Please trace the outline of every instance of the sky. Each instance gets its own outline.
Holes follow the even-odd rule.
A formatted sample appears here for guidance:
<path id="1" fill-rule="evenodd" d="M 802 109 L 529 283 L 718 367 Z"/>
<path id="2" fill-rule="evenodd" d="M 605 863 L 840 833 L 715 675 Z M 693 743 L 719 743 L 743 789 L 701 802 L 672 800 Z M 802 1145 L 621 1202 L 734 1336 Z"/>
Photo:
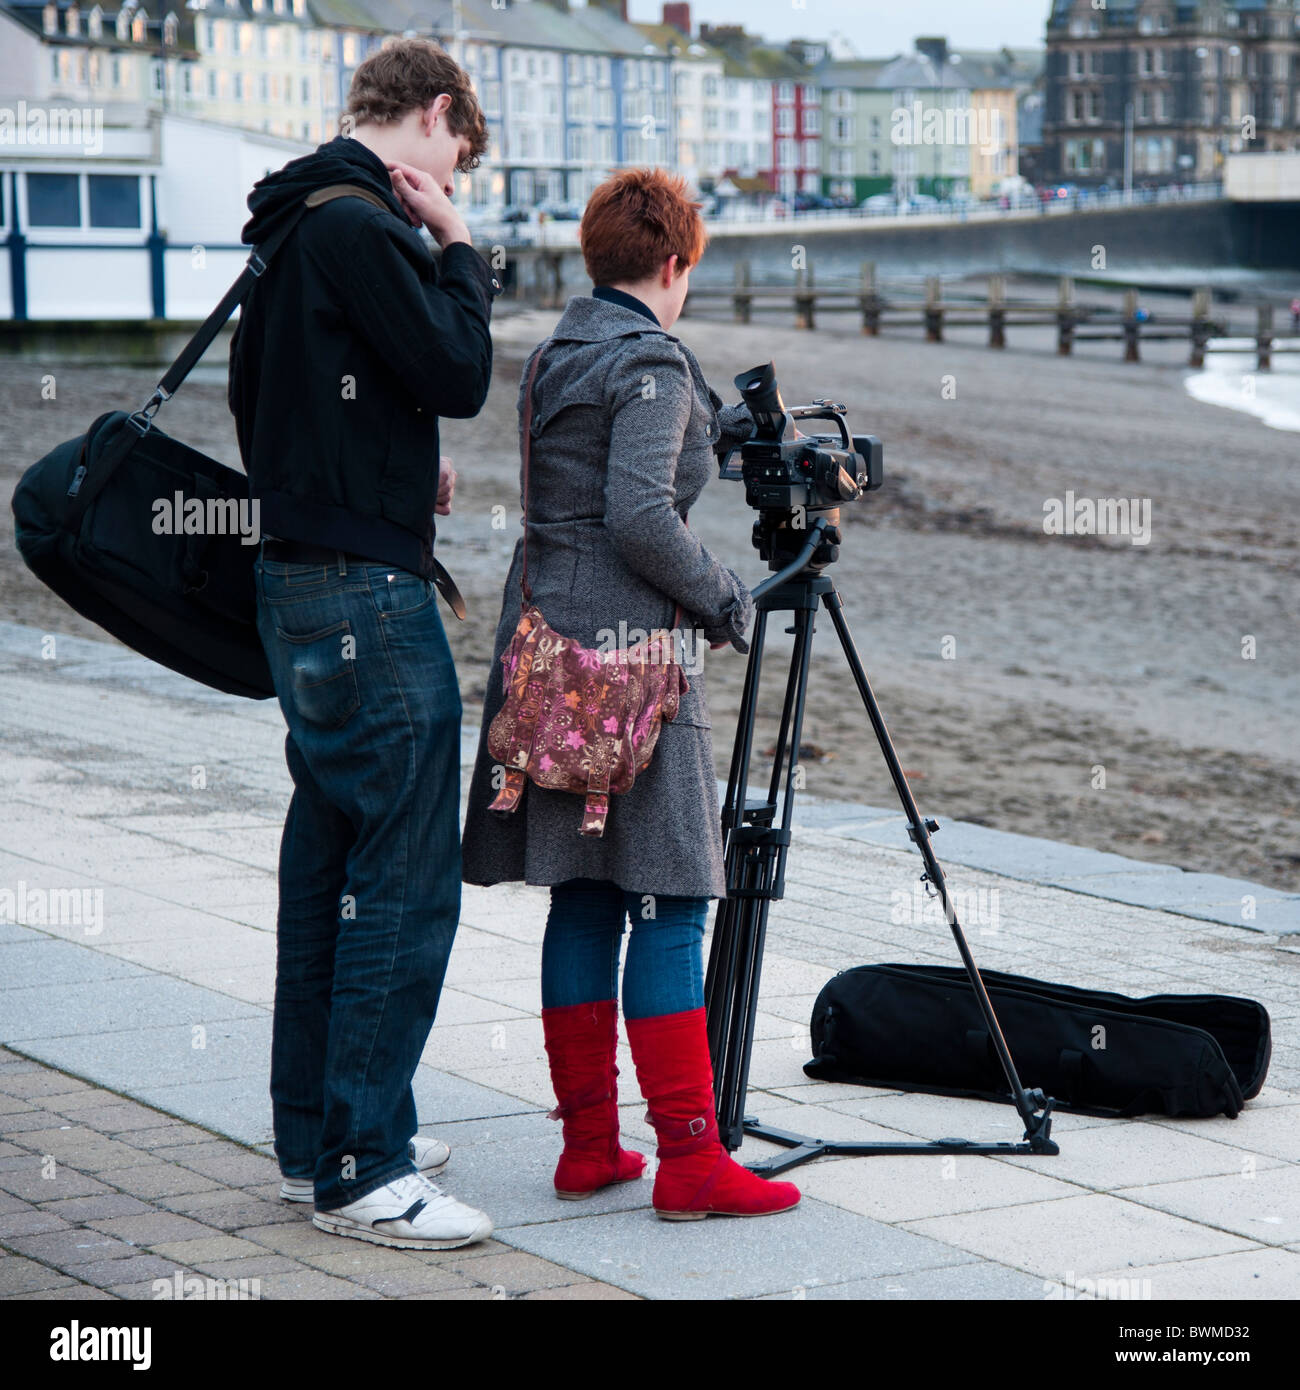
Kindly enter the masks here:
<path id="1" fill-rule="evenodd" d="M 743 23 L 749 32 L 780 43 L 792 37 L 824 38 L 839 30 L 864 58 L 910 51 L 916 35 L 946 35 L 953 47 L 982 48 L 1042 46 L 1050 0 L 691 0 L 692 25 L 697 32 L 700 21 L 718 24 Z M 657 22 L 662 18 L 662 0 L 629 0 L 629 18 L 636 22 Z"/>

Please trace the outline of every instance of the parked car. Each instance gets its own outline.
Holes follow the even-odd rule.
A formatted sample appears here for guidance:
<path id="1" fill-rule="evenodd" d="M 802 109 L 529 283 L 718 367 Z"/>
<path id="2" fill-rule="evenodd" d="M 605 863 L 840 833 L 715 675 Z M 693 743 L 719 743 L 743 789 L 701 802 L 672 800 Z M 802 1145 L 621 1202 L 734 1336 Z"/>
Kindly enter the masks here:
<path id="1" fill-rule="evenodd" d="M 869 196 L 860 203 L 860 208 L 866 212 L 878 215 L 888 214 L 893 215 L 900 211 L 899 203 L 894 194 L 890 193 L 881 193 Z"/>

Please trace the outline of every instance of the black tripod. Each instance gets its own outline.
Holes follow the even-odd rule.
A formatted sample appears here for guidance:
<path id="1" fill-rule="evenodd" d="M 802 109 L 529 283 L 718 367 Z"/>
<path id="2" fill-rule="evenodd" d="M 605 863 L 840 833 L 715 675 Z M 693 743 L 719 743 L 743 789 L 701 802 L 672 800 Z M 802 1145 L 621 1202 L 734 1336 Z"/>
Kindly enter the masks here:
<path id="1" fill-rule="evenodd" d="M 792 1151 L 750 1165 L 754 1171 L 774 1175 L 823 1154 L 850 1155 L 952 1152 L 1058 1154 L 1058 1146 L 1050 1137 L 1052 1100 L 1022 1086 L 1002 1032 L 950 900 L 943 873 L 932 851 L 930 833 L 939 830 L 936 821 L 921 819 L 842 611 L 842 601 L 831 578 L 808 566 L 829 523 L 823 517 L 810 528 L 807 544 L 796 558 L 754 590 L 757 613 L 722 819 L 728 894 L 718 905 L 706 980 L 709 1045 L 715 1073 L 715 1096 L 720 1139 L 730 1151 L 740 1146 L 746 1133 L 784 1146 Z M 899 1143 L 827 1141 L 772 1128 L 744 1114 L 769 904 L 783 897 L 786 858 L 791 838 L 792 812 L 815 618 L 820 601 L 829 613 L 909 822 L 909 835 L 924 859 L 927 890 L 938 894 L 1025 1128 L 1024 1143 L 986 1142 L 953 1138 Z M 785 610 L 794 613 L 794 643 L 767 799 L 745 801 L 768 614 Z"/>

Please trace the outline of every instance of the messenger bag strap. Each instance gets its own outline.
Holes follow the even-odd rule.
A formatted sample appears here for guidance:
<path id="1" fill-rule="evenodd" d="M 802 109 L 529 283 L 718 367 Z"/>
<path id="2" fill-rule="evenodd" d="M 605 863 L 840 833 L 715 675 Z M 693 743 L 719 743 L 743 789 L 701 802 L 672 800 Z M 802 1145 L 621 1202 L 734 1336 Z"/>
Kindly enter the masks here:
<path id="1" fill-rule="evenodd" d="M 253 248 L 242 272 L 161 379 L 156 394 L 163 400 L 169 399 L 200 359 L 230 317 L 307 211 L 344 196 L 359 197 L 390 213 L 392 209 L 373 191 L 354 184 L 340 184 L 313 190 L 284 220 L 274 234 Z"/>
<path id="2" fill-rule="evenodd" d="M 523 534 L 521 584 L 521 594 L 524 605 L 531 601 L 532 594 L 528 579 L 528 511 L 532 400 L 533 385 L 544 348 L 544 344 L 535 355 L 526 386 L 522 446 L 522 478 Z"/>
<path id="3" fill-rule="evenodd" d="M 93 472 L 79 470 L 68 495 L 73 498 L 64 525 L 76 532 L 87 509 L 111 479 L 115 471 L 140 438 L 148 432 L 157 409 L 172 396 L 215 339 L 217 335 L 307 211 L 342 196 L 357 196 L 391 213 L 391 208 L 372 191 L 353 184 L 340 184 L 314 190 L 286 217 L 273 236 L 253 248 L 242 272 L 165 373 L 146 404 L 127 418 L 132 430 L 124 429 L 96 462 Z M 448 598 L 454 609 L 457 603 Z"/>

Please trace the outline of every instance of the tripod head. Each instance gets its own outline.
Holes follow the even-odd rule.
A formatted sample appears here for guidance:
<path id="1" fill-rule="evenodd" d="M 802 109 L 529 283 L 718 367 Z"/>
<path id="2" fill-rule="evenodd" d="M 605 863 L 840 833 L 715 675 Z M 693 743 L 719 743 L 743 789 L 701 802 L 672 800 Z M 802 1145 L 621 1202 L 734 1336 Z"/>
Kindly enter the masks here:
<path id="1" fill-rule="evenodd" d="M 883 484 L 883 444 L 874 436 L 849 434 L 845 406 L 823 398 L 806 405 L 787 407 L 783 400 L 771 360 L 734 377 L 756 428 L 748 440 L 727 452 L 720 462 L 720 478 L 745 482 L 747 503 L 759 512 L 753 531 L 753 544 L 772 570 L 783 570 L 805 550 L 811 524 L 819 516 L 827 522 L 819 533 L 821 540 L 799 569 L 816 573 L 838 557 L 840 504 L 858 499 Z M 801 434 L 795 420 L 825 419 L 837 425 L 836 434 Z"/>

